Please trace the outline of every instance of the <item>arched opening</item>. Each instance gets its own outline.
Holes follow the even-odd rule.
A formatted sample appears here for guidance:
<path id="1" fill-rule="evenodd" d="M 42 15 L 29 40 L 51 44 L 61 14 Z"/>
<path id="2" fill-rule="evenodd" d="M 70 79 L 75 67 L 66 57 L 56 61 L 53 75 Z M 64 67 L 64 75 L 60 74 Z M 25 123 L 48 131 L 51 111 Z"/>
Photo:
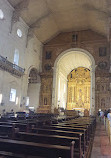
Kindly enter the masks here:
<path id="1" fill-rule="evenodd" d="M 27 107 L 34 109 L 35 110 L 38 108 L 39 104 L 39 100 L 40 86 L 40 77 L 36 68 L 32 68 L 29 73 L 28 82 L 28 86 L 27 95 L 26 100 L 27 98 L 26 103 L 27 103 L 26 106 L 29 106 Z"/>
<path id="2" fill-rule="evenodd" d="M 86 68 L 89 72 L 91 82 L 90 87 L 90 114 L 94 114 L 95 108 L 95 62 L 93 57 L 88 51 L 81 49 L 77 48 L 74 48 L 67 50 L 60 54 L 56 60 L 54 66 L 53 83 L 52 103 L 52 111 L 54 108 L 58 108 L 58 106 L 66 109 L 67 107 L 68 99 L 67 101 L 68 93 L 68 89 L 67 84 L 68 86 L 68 81 L 67 77 L 70 73 L 72 71 L 80 67 Z"/>
<path id="3" fill-rule="evenodd" d="M 37 83 L 38 79 L 37 81 L 38 78 L 36 77 L 38 76 L 37 69 L 33 68 L 30 70 L 29 77 L 29 84 L 36 83 Z"/>

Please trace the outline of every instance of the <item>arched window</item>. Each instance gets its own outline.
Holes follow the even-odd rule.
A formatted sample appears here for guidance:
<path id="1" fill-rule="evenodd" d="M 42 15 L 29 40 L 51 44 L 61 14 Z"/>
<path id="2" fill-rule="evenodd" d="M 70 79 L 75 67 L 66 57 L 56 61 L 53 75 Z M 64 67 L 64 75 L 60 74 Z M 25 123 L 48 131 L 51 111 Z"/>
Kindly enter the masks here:
<path id="1" fill-rule="evenodd" d="M 20 37 L 21 39 L 22 35 L 22 31 L 19 29 L 17 29 L 17 33 L 18 37 Z"/>
<path id="2" fill-rule="evenodd" d="M 0 19 L 3 19 L 4 18 L 4 14 L 2 10 L 0 8 Z"/>
<path id="3" fill-rule="evenodd" d="M 14 64 L 18 65 L 19 61 L 19 50 L 17 49 L 15 49 L 14 58 Z"/>

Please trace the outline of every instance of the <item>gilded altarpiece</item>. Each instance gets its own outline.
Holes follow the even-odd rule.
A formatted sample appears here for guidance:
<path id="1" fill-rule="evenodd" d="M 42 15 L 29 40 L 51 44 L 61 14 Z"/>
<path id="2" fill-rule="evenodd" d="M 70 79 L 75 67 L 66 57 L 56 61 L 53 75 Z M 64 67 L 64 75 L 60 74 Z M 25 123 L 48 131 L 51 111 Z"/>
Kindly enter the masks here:
<path id="1" fill-rule="evenodd" d="M 52 99 L 51 101 L 52 98 L 52 75 L 48 75 L 48 74 L 41 73 L 41 88 L 40 101 L 40 105 L 37 112 L 42 113 L 50 113 L 51 111 L 51 105 L 50 107 L 51 104 Z"/>
<path id="2" fill-rule="evenodd" d="M 105 109 L 109 109 L 111 107 L 110 103 L 111 97 L 110 99 L 111 94 L 110 87 L 109 89 L 110 82 L 109 77 L 96 77 L 96 111 L 99 111 L 97 110 L 102 109 L 104 112 Z"/>
<path id="3" fill-rule="evenodd" d="M 68 76 L 68 91 L 67 108 L 68 110 L 77 109 L 83 111 L 85 110 L 83 109 L 85 109 L 89 110 L 90 108 L 90 91 L 91 83 L 90 70 L 86 68 L 80 67 L 76 69 L 72 70 Z"/>

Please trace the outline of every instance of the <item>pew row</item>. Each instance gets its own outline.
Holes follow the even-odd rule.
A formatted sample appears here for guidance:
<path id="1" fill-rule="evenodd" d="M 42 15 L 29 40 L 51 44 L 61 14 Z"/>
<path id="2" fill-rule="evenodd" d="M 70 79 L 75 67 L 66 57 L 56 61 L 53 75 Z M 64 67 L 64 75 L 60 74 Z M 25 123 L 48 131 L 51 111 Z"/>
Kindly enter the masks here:
<path id="1" fill-rule="evenodd" d="M 74 154 L 73 156 L 74 150 L 73 152 L 74 146 L 74 142 L 72 141 L 70 145 L 70 146 L 55 145 L 39 143 L 31 142 L 21 141 L 17 140 L 5 139 L 0 138 L 0 151 L 12 152 L 14 154 L 23 154 L 24 156 L 24 158 L 30 155 L 31 156 L 38 156 L 35 158 L 39 157 L 46 158 L 61 158 L 59 157 L 64 158 L 74 158 Z"/>

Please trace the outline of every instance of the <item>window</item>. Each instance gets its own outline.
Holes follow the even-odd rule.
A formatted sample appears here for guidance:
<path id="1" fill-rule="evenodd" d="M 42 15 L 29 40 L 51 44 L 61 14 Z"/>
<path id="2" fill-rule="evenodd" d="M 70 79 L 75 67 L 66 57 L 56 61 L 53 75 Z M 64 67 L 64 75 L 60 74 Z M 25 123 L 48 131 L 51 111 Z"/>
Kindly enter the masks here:
<path id="1" fill-rule="evenodd" d="M 19 29 L 17 29 L 17 33 L 18 37 L 20 37 L 21 39 L 22 35 L 22 31 Z"/>
<path id="2" fill-rule="evenodd" d="M 4 17 L 3 11 L 0 9 L 0 19 L 3 19 Z"/>
<path id="3" fill-rule="evenodd" d="M 19 61 L 19 50 L 15 49 L 14 58 L 14 64 L 18 65 Z"/>
<path id="4" fill-rule="evenodd" d="M 2 102 L 2 94 L 0 94 L 0 105 Z"/>
<path id="5" fill-rule="evenodd" d="M 16 106 L 18 103 L 18 97 L 16 97 Z"/>
<path id="6" fill-rule="evenodd" d="M 59 78 L 58 91 L 58 101 L 60 101 L 60 78 Z"/>
<path id="7" fill-rule="evenodd" d="M 11 89 L 10 94 L 10 100 L 11 102 L 15 102 L 16 98 L 16 89 Z"/>
<path id="8" fill-rule="evenodd" d="M 29 97 L 26 97 L 26 106 L 29 106 Z"/>

